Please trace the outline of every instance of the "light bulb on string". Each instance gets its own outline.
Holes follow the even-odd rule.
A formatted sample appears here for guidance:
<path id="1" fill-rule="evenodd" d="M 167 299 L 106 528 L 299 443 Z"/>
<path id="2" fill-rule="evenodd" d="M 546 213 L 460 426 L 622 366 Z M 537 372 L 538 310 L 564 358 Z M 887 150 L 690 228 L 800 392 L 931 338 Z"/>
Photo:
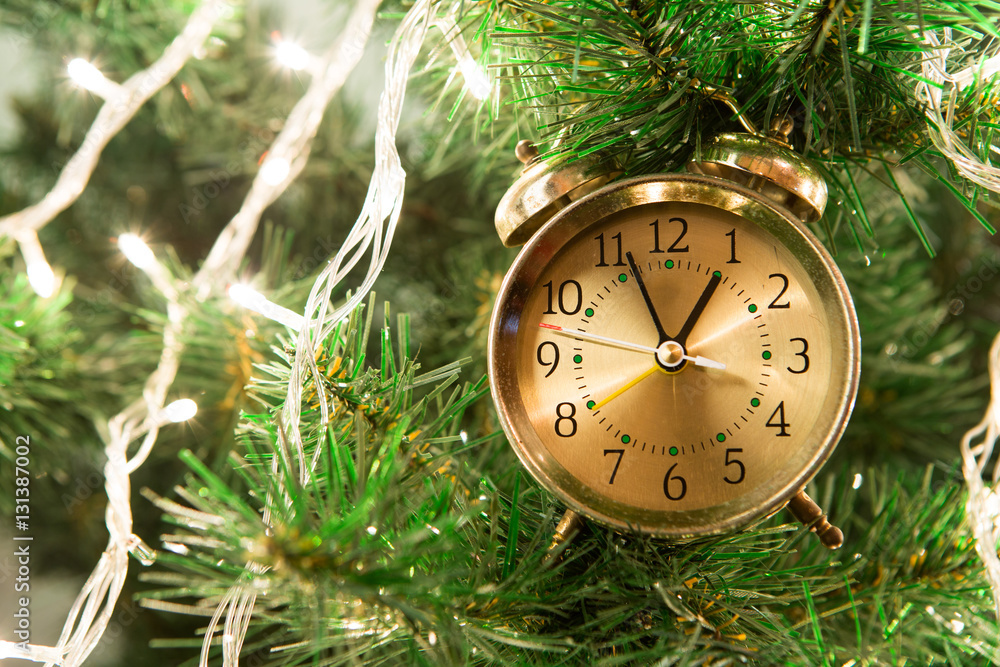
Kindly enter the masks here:
<path id="1" fill-rule="evenodd" d="M 38 296 L 45 298 L 49 298 L 54 294 L 57 282 L 56 277 L 51 267 L 47 262 L 43 260 L 29 263 L 26 270 L 29 283 Z"/>
<path id="2" fill-rule="evenodd" d="M 457 68 L 465 80 L 465 87 L 478 101 L 486 100 L 491 95 L 492 87 L 488 77 L 482 67 L 476 62 L 468 48 L 459 27 L 450 14 L 438 19 L 435 24 L 443 33 L 450 46 L 457 61 Z"/>
<path id="3" fill-rule="evenodd" d="M 150 248 L 138 235 L 131 233 L 123 233 L 118 238 L 118 244 L 119 248 L 128 260 L 139 269 L 148 270 L 154 266 L 156 262 L 155 256 Z"/>
<path id="4" fill-rule="evenodd" d="M 290 172 L 290 164 L 287 159 L 279 157 L 265 157 L 260 169 L 260 176 L 267 185 L 274 186 L 280 185 L 288 176 Z"/>
<path id="5" fill-rule="evenodd" d="M 163 416 L 171 422 L 178 423 L 189 420 L 197 414 L 198 410 L 197 404 L 191 399 L 185 398 L 176 400 L 166 406 L 163 410 Z"/>
<path id="6" fill-rule="evenodd" d="M 300 71 L 309 68 L 313 60 L 312 55 L 302 47 L 294 42 L 282 39 L 279 32 L 272 33 L 272 38 L 274 42 L 274 55 L 277 62 L 282 66 L 295 71 Z"/>
<path id="7" fill-rule="evenodd" d="M 481 101 L 489 98 L 491 91 L 491 84 L 484 70 L 474 61 L 469 53 L 465 52 L 459 59 L 458 66 L 466 82 L 466 88 L 476 99 Z"/>
<path id="8" fill-rule="evenodd" d="M 304 317 L 290 310 L 270 301 L 258 291 L 245 284 L 233 284 L 228 289 L 228 296 L 238 304 L 297 331 L 302 328 Z"/>
<path id="9" fill-rule="evenodd" d="M 120 250 L 131 263 L 145 273 L 151 280 L 156 288 L 171 302 L 176 302 L 178 295 L 177 287 L 169 273 L 157 260 L 153 252 L 139 235 L 132 233 L 124 233 L 118 236 L 117 242 Z"/>
<path id="10" fill-rule="evenodd" d="M 59 282 L 52 268 L 46 259 L 36 232 L 30 231 L 20 234 L 17 238 L 21 252 L 26 264 L 26 273 L 30 285 L 37 295 L 43 298 L 50 298 L 54 293 Z"/>
<path id="11" fill-rule="evenodd" d="M 67 65 L 67 72 L 71 80 L 77 85 L 105 99 L 116 96 L 121 90 L 121 86 L 107 79 L 99 69 L 88 61 L 82 58 L 74 58 Z"/>

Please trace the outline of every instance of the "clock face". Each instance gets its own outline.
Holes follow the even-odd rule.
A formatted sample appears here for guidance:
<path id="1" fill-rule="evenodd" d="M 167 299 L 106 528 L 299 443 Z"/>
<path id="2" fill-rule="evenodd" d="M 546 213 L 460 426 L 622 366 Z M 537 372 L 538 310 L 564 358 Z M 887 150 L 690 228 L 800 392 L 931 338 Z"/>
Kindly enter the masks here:
<path id="1" fill-rule="evenodd" d="M 676 537 L 724 531 L 778 508 L 803 487 L 825 461 L 844 428 L 856 392 L 859 342 L 856 321 L 847 290 L 831 259 L 803 225 L 741 187 L 706 177 L 678 175 L 629 180 L 582 200 L 549 222 L 521 252 L 501 289 L 491 331 L 491 381 L 503 424 L 521 460 L 538 480 L 575 509 L 612 526 Z"/>

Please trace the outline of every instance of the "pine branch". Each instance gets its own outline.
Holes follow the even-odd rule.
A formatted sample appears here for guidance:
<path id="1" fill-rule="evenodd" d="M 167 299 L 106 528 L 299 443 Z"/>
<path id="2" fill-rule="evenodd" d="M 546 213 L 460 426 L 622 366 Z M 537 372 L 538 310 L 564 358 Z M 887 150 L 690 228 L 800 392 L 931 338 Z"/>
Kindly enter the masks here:
<path id="1" fill-rule="evenodd" d="M 318 659 L 334 664 L 564 664 L 568 661 L 610 665 L 697 656 L 697 660 L 749 660 L 767 664 L 839 664 L 852 656 L 886 662 L 901 654 L 917 660 L 999 651 L 995 621 L 986 621 L 992 602 L 962 521 L 964 502 L 960 480 L 950 473 L 943 482 L 920 470 L 891 480 L 878 470 L 867 471 L 859 492 L 846 473 L 828 481 L 819 494 L 846 526 L 847 547 L 833 555 L 807 532 L 772 519 L 739 534 L 673 545 L 593 526 L 572 543 L 555 566 L 543 562 L 559 506 L 517 468 L 510 450 L 465 429 L 462 416 L 483 397 L 483 386 L 454 388 L 455 365 L 420 376 L 406 353 L 405 321 L 393 346 L 385 328 L 378 336 L 381 362 L 366 362 L 369 326 L 359 311 L 329 338 L 318 359 L 331 399 L 331 422 L 326 432 L 304 431 L 306 459 L 319 447 L 321 466 L 306 485 L 299 484 L 273 415 L 280 406 L 267 382 L 256 390 L 271 410 L 246 417 L 241 430 L 244 453 L 231 457 L 231 471 L 215 473 L 189 452 L 181 456 L 192 472 L 175 503 L 146 492 L 175 527 L 163 537 L 162 569 L 143 578 L 160 587 L 144 594 L 144 605 L 169 611 L 202 609 L 238 581 L 253 586 L 258 595 L 248 641 L 264 664 L 286 665 Z M 260 368 L 280 380 L 290 360 L 286 357 Z M 303 417 L 316 413 L 315 392 L 303 389 Z M 940 632 L 962 622 L 973 635 Z M 269 507 L 270 529 L 261 519 Z M 420 398 L 419 386 L 434 387 Z M 952 595 L 961 580 L 962 598 Z"/>
<path id="2" fill-rule="evenodd" d="M 536 131 L 548 146 L 547 156 L 572 159 L 599 150 L 625 155 L 628 175 L 677 170 L 698 153 L 700 139 L 725 131 L 742 130 L 732 113 L 711 99 L 721 90 L 737 101 L 743 117 L 765 131 L 773 118 L 790 117 L 797 123 L 793 139 L 798 148 L 824 164 L 834 196 L 853 197 L 849 168 L 877 170 L 880 162 L 900 164 L 912 161 L 947 183 L 961 203 L 989 229 L 993 226 L 974 209 L 991 193 L 958 174 L 945 172 L 934 160 L 941 154 L 930 139 L 924 102 L 914 94 L 924 57 L 936 50 L 924 40 L 921 30 L 948 30 L 963 36 L 949 54 L 948 66 L 961 66 L 967 53 L 983 49 L 995 38 L 994 7 L 988 3 L 817 3 L 756 4 L 684 2 L 634 3 L 627 9 L 614 2 L 590 2 L 517 0 L 481 9 L 490 27 L 481 44 L 483 53 L 501 52 L 492 64 L 500 81 L 512 87 L 514 107 L 534 114 Z M 955 129 L 986 165 L 993 164 L 998 114 L 991 100 L 996 83 L 984 82 L 958 90 L 954 110 Z M 868 222 L 855 206 L 845 211 L 851 226 L 872 235 Z M 928 252 L 933 253 L 920 222 L 913 220 Z"/>

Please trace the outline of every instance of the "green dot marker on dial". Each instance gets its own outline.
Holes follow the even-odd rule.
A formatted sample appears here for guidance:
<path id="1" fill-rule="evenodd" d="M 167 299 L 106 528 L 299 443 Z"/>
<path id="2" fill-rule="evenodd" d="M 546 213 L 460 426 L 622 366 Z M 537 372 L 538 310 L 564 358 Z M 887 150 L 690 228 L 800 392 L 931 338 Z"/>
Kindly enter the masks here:
<path id="1" fill-rule="evenodd" d="M 626 282 L 628 278 L 627 274 L 623 273 L 622 273 L 618 276 L 618 280 L 622 283 Z"/>
<path id="2" fill-rule="evenodd" d="M 764 350 L 762 354 L 763 359 L 767 360 L 771 359 L 771 353 L 772 352 Z"/>
<path id="3" fill-rule="evenodd" d="M 757 306 L 754 304 L 750 304 L 748 307 L 748 311 L 751 313 L 755 313 L 757 310 Z"/>
<path id="4" fill-rule="evenodd" d="M 591 317 L 593 316 L 595 311 L 591 308 L 586 308 L 585 313 L 587 317 Z"/>
<path id="5" fill-rule="evenodd" d="M 624 444 L 628 444 L 629 443 L 631 439 L 629 435 L 625 434 L 626 435 L 622 435 L 621 440 Z"/>
<path id="6" fill-rule="evenodd" d="M 717 441 L 721 443 L 725 441 L 726 440 L 726 436 L 725 434 L 720 432 L 716 436 Z"/>
<path id="7" fill-rule="evenodd" d="M 578 364 L 582 363 L 583 359 L 581 355 L 578 354 L 573 357 L 573 361 Z"/>
<path id="8" fill-rule="evenodd" d="M 675 446 L 671 446 L 673 447 L 670 447 L 668 451 L 669 451 L 670 455 L 675 456 L 678 454 L 678 448 Z"/>
<path id="9" fill-rule="evenodd" d="M 591 400 L 587 402 L 586 405 L 588 409 L 593 409 L 596 404 L 595 401 Z"/>
<path id="10" fill-rule="evenodd" d="M 674 261 L 672 260 L 667 260 L 665 263 L 665 267 L 669 269 L 673 268 L 674 266 Z M 672 448 L 672 450 L 676 450 L 676 448 Z"/>
<path id="11" fill-rule="evenodd" d="M 752 398 L 750 402 L 751 406 L 756 407 L 760 406 L 760 400 L 757 398 Z"/>
<path id="12" fill-rule="evenodd" d="M 714 270 L 713 275 L 717 277 L 721 277 L 722 275 L 720 271 L 715 271 Z"/>

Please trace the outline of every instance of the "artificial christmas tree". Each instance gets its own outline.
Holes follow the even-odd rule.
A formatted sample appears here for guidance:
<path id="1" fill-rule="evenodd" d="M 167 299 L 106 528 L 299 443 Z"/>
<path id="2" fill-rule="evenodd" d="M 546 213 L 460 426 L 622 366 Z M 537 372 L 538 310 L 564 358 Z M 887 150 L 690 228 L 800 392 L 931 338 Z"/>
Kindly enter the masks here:
<path id="1" fill-rule="evenodd" d="M 244 664 L 975 664 L 1000 662 L 990 558 L 995 558 L 995 497 L 984 473 L 996 434 L 990 343 L 997 333 L 996 160 L 998 37 L 991 3 L 454 2 L 354 3 L 310 10 L 330 33 L 307 51 L 286 38 L 281 16 L 262 6 L 172 2 L 40 4 L 8 0 L 1 7 L 6 40 L 33 55 L 40 86 L 17 104 L 21 128 L 0 162 L 0 327 L 0 472 L 6 480 L 5 624 L 0 655 L 57 664 L 154 662 Z M 488 316 L 514 252 L 501 249 L 491 225 L 497 203 L 518 172 L 513 145 L 529 138 L 552 165 L 573 165 L 601 151 L 622 165 L 622 178 L 681 171 L 718 133 L 768 127 L 776 117 L 794 122 L 788 143 L 819 166 L 831 201 L 814 230 L 843 272 L 858 310 L 863 368 L 854 414 L 838 448 L 808 489 L 844 532 L 844 547 L 831 552 L 781 514 L 720 535 L 671 542 L 591 523 L 554 553 L 548 549 L 564 504 L 526 473 L 503 436 L 485 381 Z M 360 107 L 349 92 L 370 88 L 371 72 L 348 79 L 373 29 L 368 51 L 385 63 L 385 90 L 376 109 Z M 59 570 L 74 576 L 81 595 L 58 611 L 42 607 L 38 594 Z M 985 412 L 981 433 L 960 443 Z"/>

